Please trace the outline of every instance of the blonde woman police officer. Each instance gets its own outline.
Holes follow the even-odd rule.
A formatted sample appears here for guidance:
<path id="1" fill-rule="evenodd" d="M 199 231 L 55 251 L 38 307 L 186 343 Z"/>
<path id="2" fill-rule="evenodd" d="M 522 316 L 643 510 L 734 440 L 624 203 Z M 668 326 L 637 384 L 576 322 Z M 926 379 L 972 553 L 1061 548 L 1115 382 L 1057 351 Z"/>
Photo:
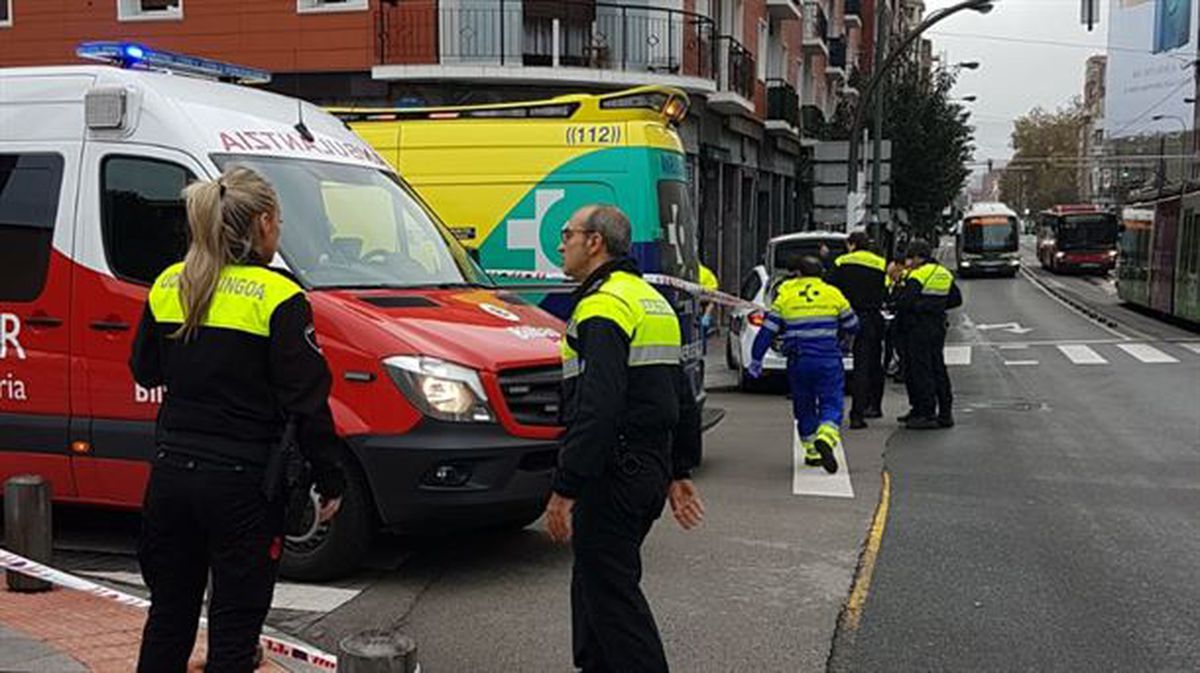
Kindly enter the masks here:
<path id="1" fill-rule="evenodd" d="M 138 672 L 184 672 L 195 640 L 202 601 L 210 571 L 212 576 L 206 671 L 237 673 L 254 670 L 258 639 L 270 605 L 282 546 L 285 498 L 265 499 L 264 468 L 280 441 L 288 417 L 296 422 L 299 448 L 312 464 L 315 483 L 324 504 L 317 516 L 327 521 L 338 509 L 345 479 L 334 458 L 337 442 L 328 403 L 331 376 L 315 339 L 310 307 L 302 290 L 293 279 L 267 266 L 278 248 L 281 223 L 276 193 L 260 175 L 248 168 L 231 167 L 217 181 L 192 183 L 185 191 L 191 242 L 184 262 L 167 267 L 153 284 L 137 334 L 130 363 L 135 380 L 144 387 L 167 387 L 156 425 L 157 452 L 145 497 L 139 560 L 152 602 L 144 630 Z"/>

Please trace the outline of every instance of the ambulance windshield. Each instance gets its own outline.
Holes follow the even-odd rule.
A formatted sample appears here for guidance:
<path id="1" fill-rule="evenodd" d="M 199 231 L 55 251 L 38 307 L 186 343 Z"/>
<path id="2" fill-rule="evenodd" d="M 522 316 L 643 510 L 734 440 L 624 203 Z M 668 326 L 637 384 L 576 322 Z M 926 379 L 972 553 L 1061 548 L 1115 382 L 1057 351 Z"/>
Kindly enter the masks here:
<path id="1" fill-rule="evenodd" d="M 438 222 L 408 188 L 387 172 L 367 167 L 299 159 L 230 155 L 212 157 L 221 170 L 234 163 L 257 170 L 273 184 L 279 196 L 283 223 L 280 254 L 303 284 L 312 288 L 393 288 L 492 285 L 492 281 L 445 228 Z"/>

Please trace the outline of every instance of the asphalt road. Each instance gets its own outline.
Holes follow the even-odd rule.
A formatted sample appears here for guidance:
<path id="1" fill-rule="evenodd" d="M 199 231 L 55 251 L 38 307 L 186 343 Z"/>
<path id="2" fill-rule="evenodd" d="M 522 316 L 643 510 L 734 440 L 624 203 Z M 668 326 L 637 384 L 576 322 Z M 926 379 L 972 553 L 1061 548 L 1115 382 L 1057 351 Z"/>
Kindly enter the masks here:
<path id="1" fill-rule="evenodd" d="M 1029 277 L 962 281 L 966 304 L 955 316 L 948 342 L 971 349 L 970 363 L 952 367 L 958 424 L 952 431 L 897 432 L 888 443 L 884 461 L 891 478 L 890 512 L 859 627 L 840 630 L 830 671 L 1194 671 L 1200 669 L 1200 379 L 1200 337 L 1118 307 L 1107 280 L 1051 277 L 1052 288 L 1089 298 L 1118 320 L 1102 326 L 1073 313 L 1030 281 L 1045 276 L 1034 270 Z"/>
<path id="2" fill-rule="evenodd" d="M 645 588 L 656 613 L 673 670 L 686 672 L 929 671 L 1200 671 L 1200 336 L 1119 306 L 1111 281 L 1084 277 L 1052 277 L 1032 268 L 1016 279 L 963 280 L 966 306 L 954 314 L 950 338 L 958 427 L 947 431 L 900 431 L 891 417 L 905 409 L 899 387 L 889 383 L 886 419 L 845 435 L 852 498 L 796 495 L 804 479 L 793 480 L 790 406 L 779 394 L 712 393 L 708 402 L 728 415 L 706 438 L 706 463 L 697 476 L 710 516 L 700 530 L 685 534 L 665 515 L 645 544 Z M 518 533 L 455 533 L 435 538 L 381 538 L 360 574 L 326 586 L 280 584 L 268 624 L 333 652 L 341 638 L 368 628 L 395 628 L 417 639 L 423 671 L 537 672 L 570 671 L 569 550 L 550 544 L 538 523 Z M 132 551 L 137 516 L 56 510 L 57 565 L 143 595 Z M 877 557 L 858 566 L 880 498 L 880 473 L 886 468 L 891 483 Z M 1092 306 L 1105 325 L 1071 310 L 1050 293 Z M 843 610 L 852 591 L 866 600 L 854 621 Z M 720 367 L 720 343 L 709 366 Z"/>

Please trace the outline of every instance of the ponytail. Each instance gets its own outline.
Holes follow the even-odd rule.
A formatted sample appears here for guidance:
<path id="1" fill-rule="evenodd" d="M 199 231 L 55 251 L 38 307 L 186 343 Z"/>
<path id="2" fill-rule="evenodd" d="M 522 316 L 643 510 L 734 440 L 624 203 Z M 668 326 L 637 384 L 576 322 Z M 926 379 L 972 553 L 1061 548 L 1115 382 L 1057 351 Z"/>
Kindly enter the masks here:
<path id="1" fill-rule="evenodd" d="M 260 215 L 278 211 L 277 197 L 271 185 L 254 170 L 232 165 L 217 181 L 197 181 L 185 188 L 184 195 L 191 238 L 180 279 L 180 295 L 184 318 L 183 324 L 172 336 L 176 338 L 190 339 L 204 322 L 217 287 L 221 272 L 226 265 L 249 262 L 256 246 L 259 229 L 253 225 Z"/>

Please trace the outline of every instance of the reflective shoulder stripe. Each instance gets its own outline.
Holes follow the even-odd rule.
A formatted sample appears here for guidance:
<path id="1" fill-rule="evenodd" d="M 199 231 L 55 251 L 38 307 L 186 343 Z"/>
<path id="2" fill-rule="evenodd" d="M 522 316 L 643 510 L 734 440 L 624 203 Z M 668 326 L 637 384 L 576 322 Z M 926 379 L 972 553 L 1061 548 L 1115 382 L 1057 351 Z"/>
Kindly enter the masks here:
<path id="1" fill-rule="evenodd" d="M 221 270 L 207 314 L 201 322 L 202 326 L 236 330 L 260 336 L 269 336 L 271 319 L 277 307 L 303 291 L 294 281 L 264 267 L 231 265 Z M 150 307 L 157 321 L 168 323 L 183 323 L 184 311 L 180 294 L 180 276 L 184 267 L 181 263 L 169 267 L 157 279 L 150 292 Z"/>
<path id="2" fill-rule="evenodd" d="M 631 347 L 628 362 L 629 366 L 662 365 L 674 365 L 680 363 L 683 349 L 677 345 L 640 345 Z"/>

